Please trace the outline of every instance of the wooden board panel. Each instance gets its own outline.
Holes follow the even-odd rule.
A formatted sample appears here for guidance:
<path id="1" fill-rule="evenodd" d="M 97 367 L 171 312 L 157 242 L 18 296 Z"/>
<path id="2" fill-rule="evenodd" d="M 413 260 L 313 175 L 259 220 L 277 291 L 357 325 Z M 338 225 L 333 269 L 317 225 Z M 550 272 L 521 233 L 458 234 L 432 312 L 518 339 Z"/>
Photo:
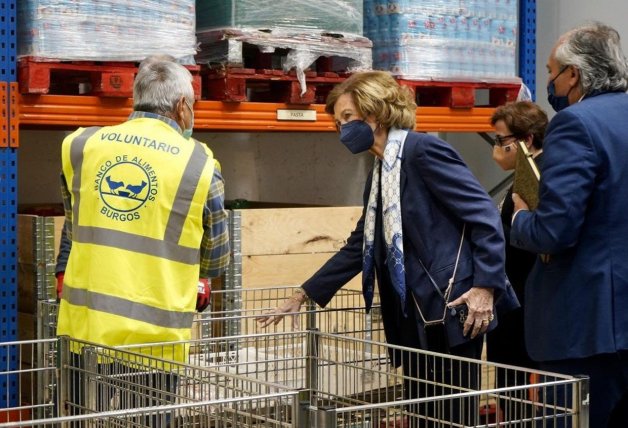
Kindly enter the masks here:
<path id="1" fill-rule="evenodd" d="M 343 246 L 361 215 L 362 207 L 327 207 L 325 208 L 300 208 L 258 209 L 240 210 L 241 220 L 241 252 L 243 256 L 285 254 L 303 254 L 335 252 Z"/>
<path id="2" fill-rule="evenodd" d="M 36 247 L 35 237 L 37 225 L 37 216 L 21 214 L 17 216 L 17 240 L 18 262 L 21 263 L 27 263 L 32 264 L 37 262 L 36 257 L 37 250 Z"/>
<path id="3" fill-rule="evenodd" d="M 329 253 L 303 254 L 266 255 L 254 256 L 242 256 L 242 288 L 271 287 L 289 285 L 299 285 L 309 278 L 330 258 L 336 253 L 327 252 Z M 361 290 L 361 274 L 358 274 L 343 288 L 357 290 Z"/>
<path id="4" fill-rule="evenodd" d="M 55 216 L 54 219 L 54 255 L 55 263 L 58 256 L 61 237 L 63 227 L 65 220 L 65 216 Z"/>

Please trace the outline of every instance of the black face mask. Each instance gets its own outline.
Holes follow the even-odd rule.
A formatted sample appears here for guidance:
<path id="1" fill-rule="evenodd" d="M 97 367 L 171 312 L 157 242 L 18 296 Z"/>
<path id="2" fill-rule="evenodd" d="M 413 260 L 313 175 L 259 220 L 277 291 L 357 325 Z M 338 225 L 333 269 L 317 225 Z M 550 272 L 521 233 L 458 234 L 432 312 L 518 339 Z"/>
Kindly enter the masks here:
<path id="1" fill-rule="evenodd" d="M 353 154 L 357 154 L 366 151 L 371 148 L 374 142 L 374 136 L 373 131 L 369 125 L 364 120 L 353 120 L 340 126 L 340 142 L 347 147 Z"/>
<path id="2" fill-rule="evenodd" d="M 569 93 L 573 87 L 568 91 L 567 95 L 563 96 L 557 96 L 555 93 L 555 85 L 554 81 L 566 70 L 568 66 L 564 66 L 554 78 L 548 83 L 547 90 L 548 94 L 547 99 L 549 103 L 556 112 L 562 110 L 570 105 L 568 98 Z"/>

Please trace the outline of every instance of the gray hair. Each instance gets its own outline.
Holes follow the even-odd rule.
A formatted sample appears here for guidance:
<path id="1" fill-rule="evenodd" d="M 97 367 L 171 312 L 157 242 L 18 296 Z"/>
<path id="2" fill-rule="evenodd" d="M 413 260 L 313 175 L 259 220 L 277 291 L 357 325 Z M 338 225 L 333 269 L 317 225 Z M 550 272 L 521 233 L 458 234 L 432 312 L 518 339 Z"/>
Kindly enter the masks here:
<path id="1" fill-rule="evenodd" d="M 626 91 L 628 87 L 628 67 L 621 47 L 619 34 L 614 28 L 598 22 L 594 22 L 576 28 L 566 33 L 562 38 L 555 51 L 555 58 L 560 65 L 572 65 L 580 71 L 580 83 L 583 95 L 598 91 Z"/>
<path id="2" fill-rule="evenodd" d="M 162 61 L 169 62 L 177 62 L 175 57 L 171 55 L 167 54 L 153 54 L 148 56 L 143 60 L 139 63 L 138 70 L 141 71 L 145 67 L 153 63 Z"/>
<path id="3" fill-rule="evenodd" d="M 181 65 L 168 61 L 154 61 L 141 67 L 135 79 L 133 95 L 133 108 L 137 111 L 144 111 L 164 115 L 168 115 L 173 112 L 178 102 L 182 96 L 192 105 L 194 102 L 194 93 L 192 85 L 192 75 L 186 68 Z"/>

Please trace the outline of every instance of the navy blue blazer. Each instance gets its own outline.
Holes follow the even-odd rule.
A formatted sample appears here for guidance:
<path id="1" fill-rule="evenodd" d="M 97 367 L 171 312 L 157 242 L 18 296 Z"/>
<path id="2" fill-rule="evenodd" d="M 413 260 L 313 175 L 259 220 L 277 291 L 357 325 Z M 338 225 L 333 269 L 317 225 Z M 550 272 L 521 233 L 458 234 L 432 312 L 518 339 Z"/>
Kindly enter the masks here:
<path id="1" fill-rule="evenodd" d="M 505 287 L 504 259 L 505 247 L 500 215 L 493 202 L 455 150 L 447 143 L 433 136 L 410 131 L 405 142 L 401 167 L 401 204 L 404 240 L 406 283 L 415 295 L 427 320 L 439 319 L 443 316 L 444 301 L 433 287 L 420 263 L 419 258 L 443 291 L 453 271 L 461 236 L 463 224 L 468 224 L 451 300 L 455 299 L 475 285 L 496 288 L 496 298 Z M 362 270 L 363 228 L 364 212 L 345 246 L 302 286 L 307 294 L 321 306 L 325 306 L 339 289 Z M 385 267 L 385 247 L 381 222 L 377 222 L 375 232 L 375 264 L 382 307 L 382 314 L 387 341 L 394 344 L 400 344 L 399 318 L 403 315 Z M 448 326 L 450 346 L 456 346 L 469 339 L 462 336 L 461 324 L 451 322 Z M 363 201 L 366 208 L 371 184 L 372 172 L 366 182 Z M 415 304 L 409 294 L 406 309 Z"/>
<path id="2" fill-rule="evenodd" d="M 527 348 L 532 358 L 541 361 L 581 358 L 628 348 L 628 164 L 628 96 L 623 91 L 588 97 L 555 115 L 549 125 L 544 144 L 544 156 L 541 170 L 540 201 L 536 211 L 521 211 L 515 217 L 511 231 L 511 244 L 532 252 L 552 255 L 547 265 L 538 260 L 527 280 L 525 312 Z"/>

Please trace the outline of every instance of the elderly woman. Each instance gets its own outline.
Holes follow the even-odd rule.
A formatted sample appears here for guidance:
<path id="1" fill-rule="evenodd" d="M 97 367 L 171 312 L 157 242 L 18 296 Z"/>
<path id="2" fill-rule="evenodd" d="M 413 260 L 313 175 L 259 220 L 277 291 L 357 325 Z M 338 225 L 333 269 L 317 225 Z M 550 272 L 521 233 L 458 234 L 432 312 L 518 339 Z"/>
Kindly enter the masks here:
<path id="1" fill-rule="evenodd" d="M 546 113 L 535 103 L 528 101 L 522 101 L 507 104 L 496 109 L 491 118 L 491 123 L 495 131 L 495 136 L 492 154 L 493 159 L 504 171 L 511 171 L 515 169 L 517 153 L 520 149 L 518 143 L 523 142 L 539 167 L 542 159 L 542 146 L 548 119 Z M 524 331 L 524 316 L 523 307 L 500 316 L 499 325 L 487 335 L 487 356 L 490 361 L 521 367 L 535 368 L 537 364 L 531 360 L 526 350 Z M 515 247 L 510 244 L 510 229 L 514 206 L 511 187 L 500 205 L 502 223 L 506 241 L 506 273 L 522 306 L 524 302 L 525 283 L 536 259 L 536 254 Z M 497 387 L 527 384 L 524 372 L 498 368 L 496 375 Z M 518 417 L 530 417 L 530 413 L 526 414 L 513 414 L 524 410 L 523 406 L 504 407 L 504 400 L 499 402 L 502 411 L 506 413 L 506 420 L 512 420 Z"/>
<path id="2" fill-rule="evenodd" d="M 302 286 L 301 290 L 270 314 L 258 320 L 264 325 L 279 321 L 285 313 L 297 311 L 307 297 L 324 307 L 340 288 L 358 274 L 362 273 L 365 304 L 368 310 L 373 300 L 375 276 L 378 284 L 386 340 L 393 344 L 473 358 L 480 358 L 484 333 L 495 326 L 493 300 L 505 290 L 504 241 L 499 214 L 491 199 L 453 148 L 436 137 L 413 131 L 416 118 L 416 106 L 412 92 L 400 85 L 386 72 L 375 71 L 354 74 L 330 91 L 325 109 L 334 119 L 340 134 L 340 142 L 355 154 L 367 151 L 374 156 L 373 170 L 366 182 L 363 213 L 345 246 Z M 476 379 L 471 375 L 459 380 L 459 373 L 468 367 L 446 373 L 427 369 L 431 365 L 401 357 L 391 363 L 403 366 L 407 375 L 424 379 L 435 377 L 444 382 L 472 387 Z M 473 410 L 454 404 L 448 413 L 456 420 L 463 413 L 474 420 Z M 416 385 L 406 385 L 407 398 L 439 393 L 418 391 Z M 449 307 L 461 307 L 466 316 L 461 324 L 460 311 Z M 418 412 L 425 417 L 435 411 L 422 409 Z"/>

